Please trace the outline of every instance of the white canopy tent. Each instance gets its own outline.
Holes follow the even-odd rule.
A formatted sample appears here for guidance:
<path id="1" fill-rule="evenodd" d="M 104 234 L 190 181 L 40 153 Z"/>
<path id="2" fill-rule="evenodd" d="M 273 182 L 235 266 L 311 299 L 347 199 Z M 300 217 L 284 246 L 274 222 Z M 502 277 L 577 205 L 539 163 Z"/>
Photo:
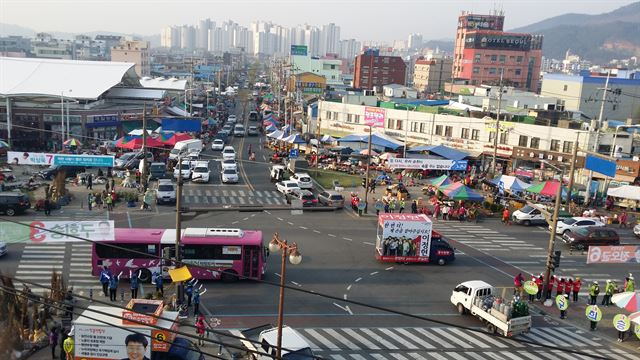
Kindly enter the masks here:
<path id="1" fill-rule="evenodd" d="M 607 194 L 609 196 L 626 199 L 640 201 L 640 187 L 636 186 L 628 185 L 624 185 L 622 186 L 608 189 Z"/>

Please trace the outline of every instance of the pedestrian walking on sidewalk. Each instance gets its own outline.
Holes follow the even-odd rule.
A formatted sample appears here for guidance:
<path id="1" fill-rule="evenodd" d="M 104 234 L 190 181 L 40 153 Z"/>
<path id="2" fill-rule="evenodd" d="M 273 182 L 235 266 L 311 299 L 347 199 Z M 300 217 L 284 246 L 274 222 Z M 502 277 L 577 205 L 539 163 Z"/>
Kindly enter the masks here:
<path id="1" fill-rule="evenodd" d="M 502 223 L 506 225 L 510 225 L 510 213 L 508 208 L 506 207 L 505 207 L 502 213 Z"/>
<path id="2" fill-rule="evenodd" d="M 87 207 L 89 211 L 93 211 L 92 210 L 93 194 L 92 193 L 88 193 L 87 196 Z"/>
<path id="3" fill-rule="evenodd" d="M 58 344 L 59 338 L 58 327 L 54 326 L 51 330 L 49 334 L 49 343 L 51 350 L 52 359 L 55 359 L 55 351 Z"/>
<path id="4" fill-rule="evenodd" d="M 579 291 L 580 291 L 582 282 L 580 277 L 576 277 L 576 278 L 573 284 L 573 301 L 576 302 L 578 301 Z"/>
<path id="5" fill-rule="evenodd" d="M 197 319 L 196 324 L 195 322 L 196 330 L 196 331 L 198 335 L 198 345 L 200 346 L 204 346 L 205 342 L 204 341 L 205 327 L 204 320 L 204 316 L 200 315 Z"/>
<path id="6" fill-rule="evenodd" d="M 589 288 L 590 301 L 590 305 L 596 305 L 597 301 L 597 297 L 600 291 L 599 287 L 598 282 L 594 280 Z"/>
<path id="7" fill-rule="evenodd" d="M 185 293 L 187 297 L 187 307 L 190 307 L 192 302 L 193 292 L 193 284 L 192 282 L 188 282 L 185 289 Z"/>
<path id="8" fill-rule="evenodd" d="M 157 272 L 153 272 L 155 273 L 152 276 L 152 283 L 155 284 L 156 288 L 156 292 L 158 292 L 163 296 L 164 296 L 163 287 L 163 281 L 162 274 Z"/>
<path id="9" fill-rule="evenodd" d="M 93 180 L 93 176 L 92 174 L 88 174 L 87 179 L 87 189 L 92 190 Z"/>
<path id="10" fill-rule="evenodd" d="M 68 337 L 64 340 L 63 344 L 63 348 L 66 355 L 66 360 L 73 360 L 74 356 L 73 352 L 74 348 L 73 329 L 72 331 L 68 333 Z"/>

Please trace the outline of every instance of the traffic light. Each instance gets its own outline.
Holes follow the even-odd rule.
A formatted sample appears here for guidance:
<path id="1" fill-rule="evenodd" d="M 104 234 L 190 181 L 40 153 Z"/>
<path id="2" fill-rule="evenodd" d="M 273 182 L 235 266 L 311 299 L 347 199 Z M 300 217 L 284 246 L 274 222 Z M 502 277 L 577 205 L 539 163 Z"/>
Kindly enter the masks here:
<path id="1" fill-rule="evenodd" d="M 553 266 L 554 269 L 558 268 L 560 264 L 561 255 L 561 251 L 555 251 L 554 253 L 552 266 Z"/>
<path id="2" fill-rule="evenodd" d="M 361 185 L 366 188 L 366 178 L 363 177 L 362 180 Z"/>

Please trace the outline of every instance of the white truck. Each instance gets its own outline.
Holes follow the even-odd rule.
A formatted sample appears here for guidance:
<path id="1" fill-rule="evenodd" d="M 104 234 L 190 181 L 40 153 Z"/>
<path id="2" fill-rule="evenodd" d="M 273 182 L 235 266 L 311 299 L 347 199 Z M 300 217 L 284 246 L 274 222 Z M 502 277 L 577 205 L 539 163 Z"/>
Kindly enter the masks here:
<path id="1" fill-rule="evenodd" d="M 247 353 L 255 360 L 271 360 L 276 356 L 277 350 L 277 336 L 278 328 L 271 324 L 266 324 L 260 326 L 242 331 L 232 330 L 231 332 L 235 335 L 244 338 L 241 342 L 244 347 L 251 352 Z M 300 334 L 290 327 L 285 325 L 282 329 L 282 350 L 281 355 L 282 359 L 288 359 L 293 360 L 314 358 L 314 355 L 309 344 Z M 256 354 L 255 352 L 260 352 L 269 354 L 270 356 Z"/>
<path id="2" fill-rule="evenodd" d="M 169 158 L 171 160 L 177 159 L 179 154 L 183 154 L 185 157 L 189 153 L 197 151 L 201 151 L 203 148 L 203 144 L 201 139 L 187 139 L 189 140 L 184 140 L 176 142 L 173 149 L 170 151 Z"/>
<path id="3" fill-rule="evenodd" d="M 494 301 L 498 291 L 491 285 L 483 281 L 477 280 L 460 283 L 455 287 L 450 298 L 451 302 L 457 309 L 459 314 L 469 313 L 477 317 L 484 322 L 489 333 L 497 333 L 506 337 L 511 337 L 519 334 L 528 332 L 532 324 L 532 319 L 530 315 L 516 317 L 512 317 L 512 309 L 510 305 Z"/>

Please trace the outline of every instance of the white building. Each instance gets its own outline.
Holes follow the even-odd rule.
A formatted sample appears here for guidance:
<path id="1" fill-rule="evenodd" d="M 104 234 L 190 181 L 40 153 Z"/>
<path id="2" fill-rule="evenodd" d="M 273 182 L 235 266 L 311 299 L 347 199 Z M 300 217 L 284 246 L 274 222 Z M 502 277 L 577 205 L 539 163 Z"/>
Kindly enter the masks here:
<path id="1" fill-rule="evenodd" d="M 215 28 L 215 22 L 210 19 L 199 20 L 199 24 L 197 29 L 196 38 L 196 48 L 206 50 L 208 50 L 209 42 L 208 38 L 210 29 Z"/>
<path id="2" fill-rule="evenodd" d="M 180 48 L 181 42 L 181 28 L 174 26 L 170 26 L 162 29 L 161 36 L 161 46 L 167 48 Z"/>
<path id="3" fill-rule="evenodd" d="M 340 27 L 332 23 L 321 26 L 319 55 L 324 56 L 328 54 L 338 54 L 340 49 L 339 45 L 340 41 Z"/>
<path id="4" fill-rule="evenodd" d="M 423 44 L 423 37 L 421 34 L 417 33 L 418 34 L 410 34 L 408 37 L 407 46 L 409 50 L 417 50 L 422 48 Z"/>
<path id="5" fill-rule="evenodd" d="M 385 97 L 392 98 L 396 98 L 417 99 L 417 92 L 415 89 L 398 84 L 383 85 L 383 93 Z"/>
<path id="6" fill-rule="evenodd" d="M 341 66 L 343 61 L 339 59 L 326 59 L 309 56 L 295 55 L 291 56 L 292 66 L 292 73 L 297 74 L 308 72 L 325 77 L 327 85 L 343 85 Z"/>
<path id="7" fill-rule="evenodd" d="M 196 41 L 196 30 L 194 26 L 188 25 L 183 25 L 181 28 L 180 40 L 181 38 L 180 47 L 181 49 L 189 51 L 193 51 L 195 49 Z"/>
<path id="8" fill-rule="evenodd" d="M 347 59 L 351 62 L 355 61 L 354 60 L 356 55 L 358 55 L 361 49 L 361 43 L 353 39 L 349 39 L 340 41 L 340 45 L 339 58 Z"/>

